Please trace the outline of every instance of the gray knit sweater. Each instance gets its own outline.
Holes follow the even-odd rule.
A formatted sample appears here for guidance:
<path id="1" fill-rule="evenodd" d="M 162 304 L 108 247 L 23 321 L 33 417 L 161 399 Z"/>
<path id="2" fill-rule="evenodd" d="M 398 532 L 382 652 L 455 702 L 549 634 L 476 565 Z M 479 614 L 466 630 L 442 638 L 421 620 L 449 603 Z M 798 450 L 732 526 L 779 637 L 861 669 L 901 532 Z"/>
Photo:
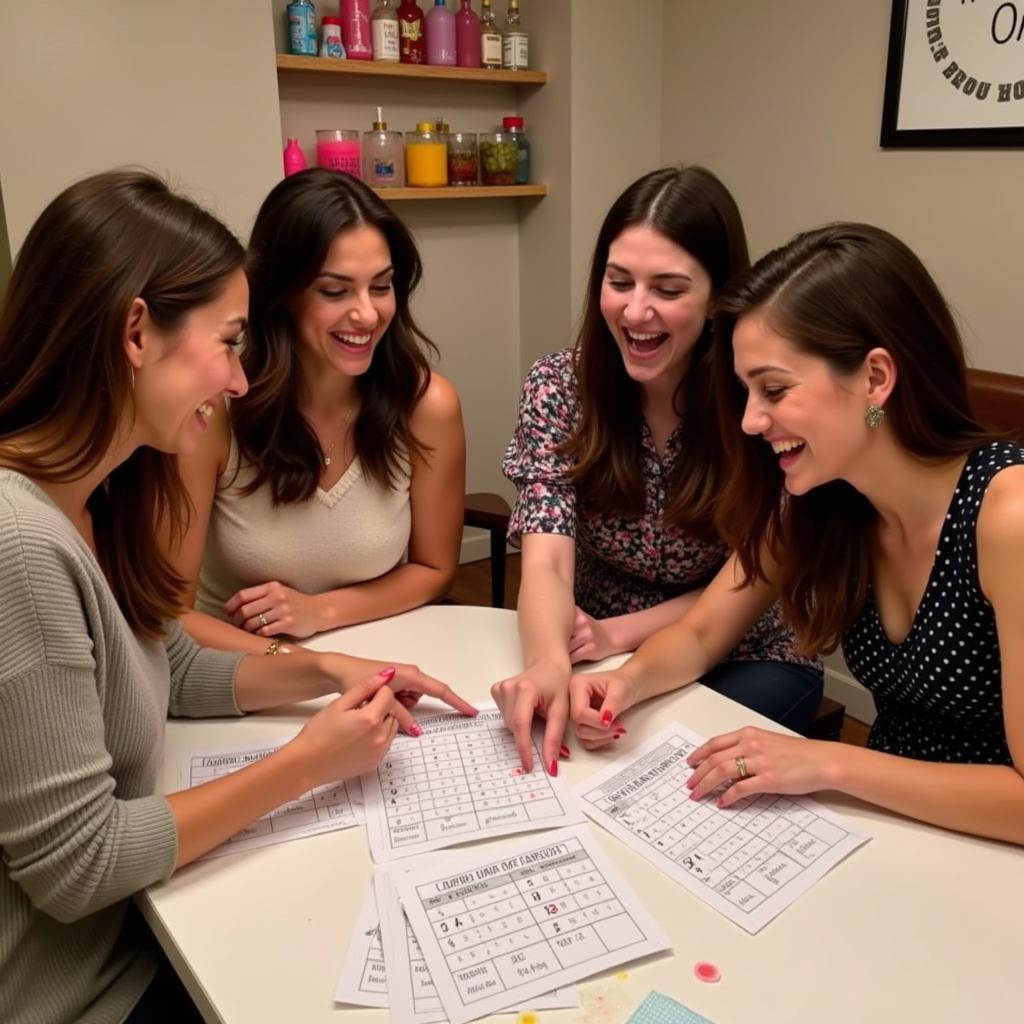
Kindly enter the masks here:
<path id="1" fill-rule="evenodd" d="M 0 469 L 0 924 L 0 1020 L 7 1024 L 52 1024 L 75 1021 L 117 1024 L 130 1011 L 153 975 L 155 958 L 126 915 L 131 894 L 171 874 L 177 855 L 177 830 L 168 802 L 159 794 L 165 715 L 208 716 L 240 713 L 234 699 L 234 678 L 241 655 L 200 649 L 174 623 L 164 644 L 139 640 L 130 630 L 95 559 L 70 522 L 38 487 L 19 473 Z"/>

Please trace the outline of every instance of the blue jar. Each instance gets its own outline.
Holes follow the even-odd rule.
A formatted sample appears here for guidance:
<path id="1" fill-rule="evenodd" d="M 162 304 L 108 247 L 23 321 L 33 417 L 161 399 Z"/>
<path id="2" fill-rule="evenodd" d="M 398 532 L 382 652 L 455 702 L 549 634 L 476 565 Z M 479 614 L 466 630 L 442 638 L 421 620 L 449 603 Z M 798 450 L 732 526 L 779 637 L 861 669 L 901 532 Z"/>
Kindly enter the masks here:
<path id="1" fill-rule="evenodd" d="M 316 19 L 316 13 L 314 3 L 310 0 L 295 0 L 286 7 L 289 34 L 290 52 L 295 55 L 304 55 L 317 56 Z"/>

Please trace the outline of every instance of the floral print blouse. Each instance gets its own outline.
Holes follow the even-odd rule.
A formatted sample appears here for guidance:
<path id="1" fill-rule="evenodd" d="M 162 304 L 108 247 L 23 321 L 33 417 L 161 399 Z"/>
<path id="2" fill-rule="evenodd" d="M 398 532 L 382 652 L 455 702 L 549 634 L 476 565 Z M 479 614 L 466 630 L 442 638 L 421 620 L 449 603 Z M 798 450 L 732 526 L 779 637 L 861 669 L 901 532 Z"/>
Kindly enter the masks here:
<path id="1" fill-rule="evenodd" d="M 524 533 L 559 534 L 576 539 L 575 601 L 588 615 L 601 619 L 639 611 L 666 601 L 693 588 L 706 586 L 725 562 L 729 551 L 725 543 L 707 543 L 664 524 L 668 480 L 683 443 L 681 426 L 673 432 L 661 457 L 644 423 L 642 443 L 646 498 L 643 516 L 607 514 L 581 504 L 574 486 L 566 482 L 570 462 L 556 450 L 572 434 L 581 414 L 572 348 L 543 356 L 533 366 L 523 387 L 516 430 L 503 459 L 503 472 L 516 486 L 517 494 L 508 529 L 508 540 L 518 546 Z M 796 654 L 793 634 L 784 626 L 777 604 L 758 621 L 731 656 L 729 660 L 793 662 L 820 669 L 820 661 Z"/>

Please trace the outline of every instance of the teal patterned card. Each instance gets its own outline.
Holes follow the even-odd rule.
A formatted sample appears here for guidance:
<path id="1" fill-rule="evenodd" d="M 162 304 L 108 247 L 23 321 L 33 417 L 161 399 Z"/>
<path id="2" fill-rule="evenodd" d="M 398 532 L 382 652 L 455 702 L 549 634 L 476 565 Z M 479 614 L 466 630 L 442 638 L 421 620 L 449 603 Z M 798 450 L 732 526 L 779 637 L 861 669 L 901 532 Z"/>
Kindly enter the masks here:
<path id="1" fill-rule="evenodd" d="M 708 1018 L 696 1013 L 674 1000 L 657 992 L 651 991 L 629 1019 L 628 1024 L 714 1024 Z"/>

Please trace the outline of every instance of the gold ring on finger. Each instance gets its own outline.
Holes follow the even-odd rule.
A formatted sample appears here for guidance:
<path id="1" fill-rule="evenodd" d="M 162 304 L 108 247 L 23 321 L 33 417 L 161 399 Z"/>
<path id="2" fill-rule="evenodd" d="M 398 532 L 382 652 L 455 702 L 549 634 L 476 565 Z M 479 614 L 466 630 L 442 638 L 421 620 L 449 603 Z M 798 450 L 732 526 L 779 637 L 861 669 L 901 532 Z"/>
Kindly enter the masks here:
<path id="1" fill-rule="evenodd" d="M 260 624 L 260 626 L 264 628 L 268 626 L 268 622 L 264 613 L 260 612 L 257 616 L 258 621 Z"/>
<path id="2" fill-rule="evenodd" d="M 738 779 L 742 780 L 748 777 L 749 773 L 746 764 L 745 757 L 741 756 L 735 757 L 735 762 L 738 774 Z"/>

